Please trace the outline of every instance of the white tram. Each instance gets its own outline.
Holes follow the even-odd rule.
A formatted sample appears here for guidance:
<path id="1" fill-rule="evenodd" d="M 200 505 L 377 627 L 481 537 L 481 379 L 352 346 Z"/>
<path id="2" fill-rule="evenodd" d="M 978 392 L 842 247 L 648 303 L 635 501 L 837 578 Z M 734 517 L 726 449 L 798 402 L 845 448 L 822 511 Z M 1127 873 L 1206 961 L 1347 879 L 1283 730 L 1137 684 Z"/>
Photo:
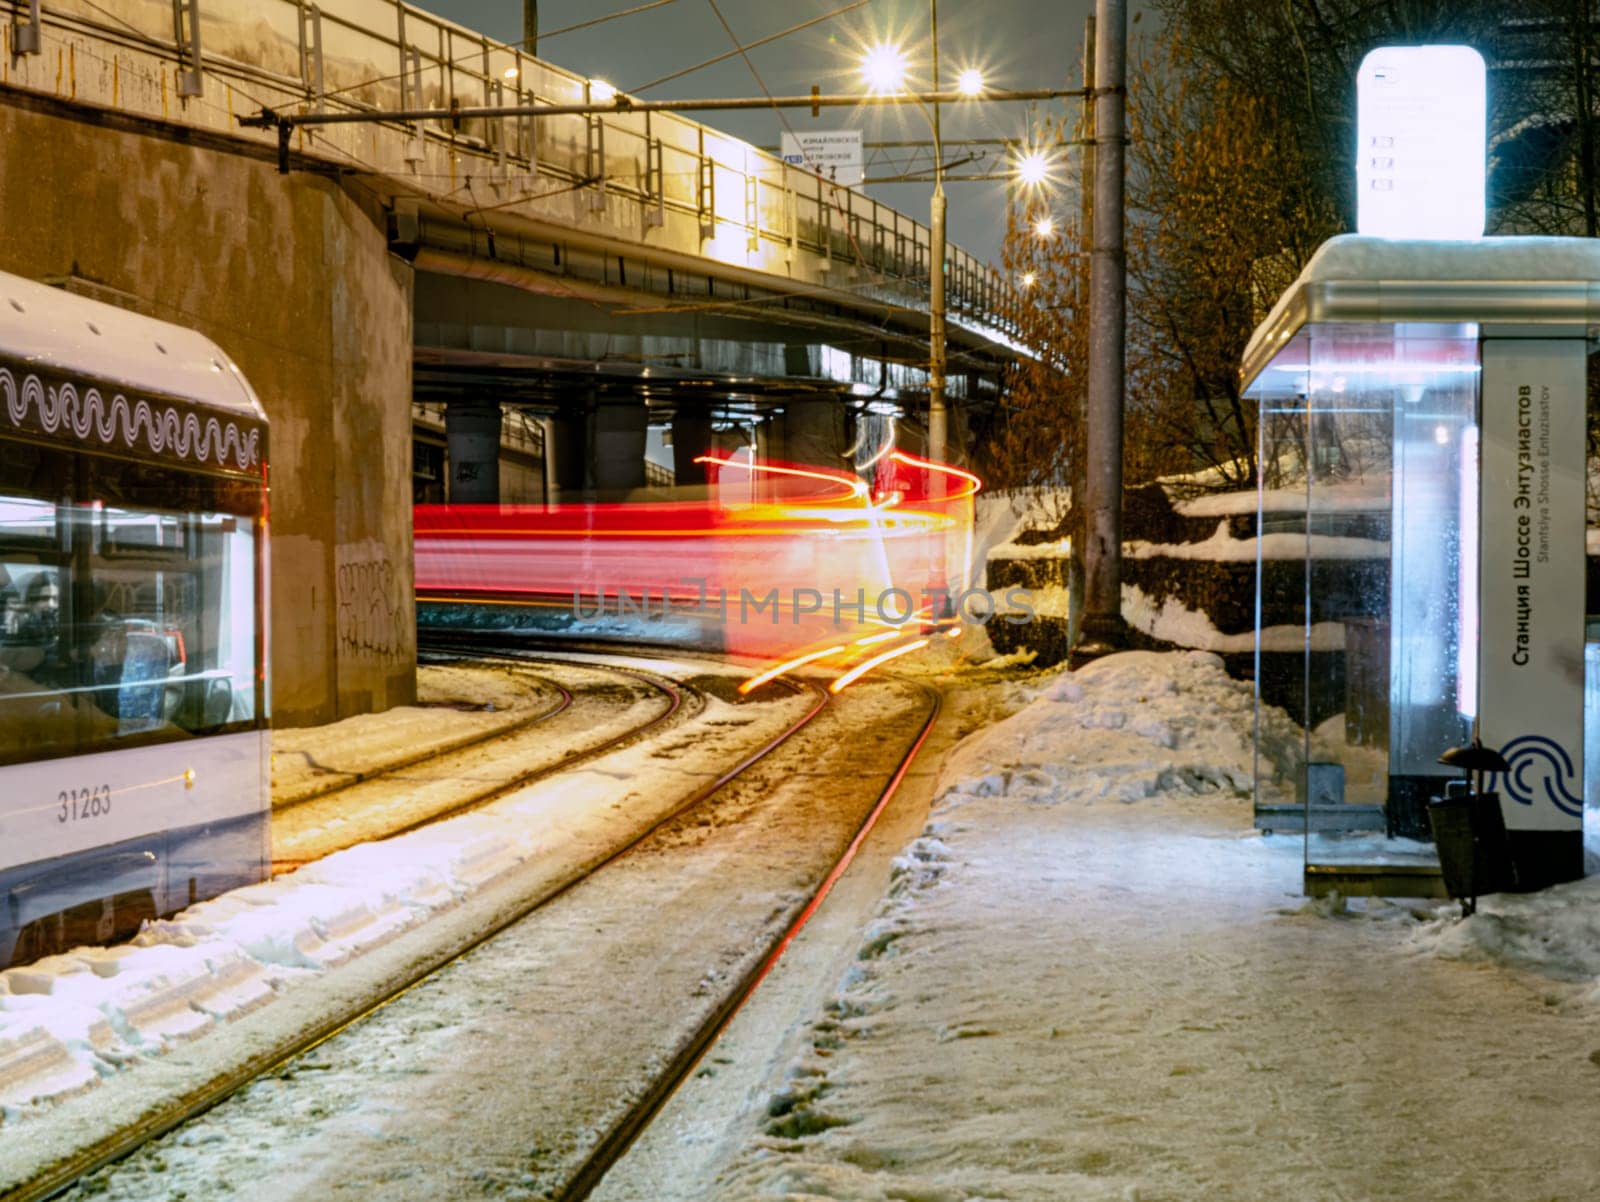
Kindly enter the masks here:
<path id="1" fill-rule="evenodd" d="M 0 967 L 71 947 L 131 935 L 142 921 L 267 875 L 270 863 L 266 555 L 266 420 L 246 380 L 221 350 L 197 333 L 0 272 Z"/>

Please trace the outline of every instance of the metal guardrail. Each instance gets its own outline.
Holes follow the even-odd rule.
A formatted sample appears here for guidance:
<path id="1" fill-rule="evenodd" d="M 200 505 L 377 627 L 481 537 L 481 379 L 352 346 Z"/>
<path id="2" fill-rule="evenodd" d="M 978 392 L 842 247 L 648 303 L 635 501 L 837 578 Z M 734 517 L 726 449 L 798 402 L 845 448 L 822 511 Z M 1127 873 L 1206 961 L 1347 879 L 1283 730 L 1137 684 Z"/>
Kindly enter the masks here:
<path id="1" fill-rule="evenodd" d="M 8 52 L 21 57 L 38 49 L 41 28 L 54 25 L 143 50 L 175 65 L 179 99 L 204 96 L 207 78 L 230 87 L 229 102 L 245 96 L 282 111 L 383 111 L 413 107 L 511 107 L 588 102 L 591 81 L 397 0 L 43 0 L 2 0 L 12 14 Z M 587 196 L 586 210 L 601 213 L 615 199 L 639 205 L 643 230 L 666 224 L 668 213 L 697 220 L 702 241 L 718 239 L 717 259 L 729 253 L 721 231 L 731 229 L 745 250 L 792 262 L 801 252 L 880 277 L 854 284 L 854 292 L 873 299 L 925 305 L 928 286 L 930 233 L 926 226 L 858 192 L 829 182 L 728 135 L 674 114 L 644 113 L 384 123 L 402 136 L 405 161 L 415 167 L 440 143 L 472 165 L 461 172 L 525 190 L 542 178 Z M 963 325 L 1005 333 L 1015 332 L 1004 314 L 1013 293 L 999 272 L 952 246 L 946 260 L 948 308 Z"/>

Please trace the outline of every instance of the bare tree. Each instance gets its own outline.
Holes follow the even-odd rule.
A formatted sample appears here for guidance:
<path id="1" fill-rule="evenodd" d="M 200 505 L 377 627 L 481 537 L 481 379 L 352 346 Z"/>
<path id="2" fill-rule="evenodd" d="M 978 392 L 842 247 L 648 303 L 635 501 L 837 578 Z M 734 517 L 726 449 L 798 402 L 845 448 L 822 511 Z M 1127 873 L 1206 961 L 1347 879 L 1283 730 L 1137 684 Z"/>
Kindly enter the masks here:
<path id="1" fill-rule="evenodd" d="M 1129 478 L 1171 471 L 1206 472 L 1219 488 L 1238 488 L 1255 481 L 1256 430 L 1253 406 L 1240 391 L 1238 369 L 1244 348 L 1266 305 L 1290 282 L 1314 247 L 1340 227 L 1332 199 L 1309 192 L 1286 191 L 1282 181 L 1304 177 L 1308 169 L 1299 143 L 1275 136 L 1283 119 L 1273 103 L 1206 71 L 1180 30 L 1172 28 L 1140 49 L 1132 98 L 1129 251 L 1130 303 Z"/>
<path id="2" fill-rule="evenodd" d="M 986 475 L 995 487 L 1014 489 L 1060 489 L 1068 486 L 1077 459 L 1086 372 L 1088 262 L 1078 216 L 1053 208 L 1048 192 L 1028 192 L 1012 197 L 1002 252 L 1003 267 L 1014 290 L 1006 315 L 1027 354 L 1011 363 L 1003 383 L 1001 402 L 983 444 Z"/>

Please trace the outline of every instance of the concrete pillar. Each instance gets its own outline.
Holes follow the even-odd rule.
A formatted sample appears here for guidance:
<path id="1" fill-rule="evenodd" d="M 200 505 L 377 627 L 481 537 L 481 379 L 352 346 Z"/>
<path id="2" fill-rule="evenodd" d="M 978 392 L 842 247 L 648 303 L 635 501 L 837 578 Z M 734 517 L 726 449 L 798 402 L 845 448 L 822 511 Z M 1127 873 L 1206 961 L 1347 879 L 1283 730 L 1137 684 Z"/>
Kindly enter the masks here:
<path id="1" fill-rule="evenodd" d="M 502 419 L 499 403 L 489 400 L 452 401 L 445 408 L 447 451 L 450 465 L 449 502 L 453 504 L 499 504 L 499 454 Z"/>
<path id="2" fill-rule="evenodd" d="M 148 125 L 104 122 L 85 109 L 69 112 L 65 90 L 58 100 L 33 105 L 16 92 L 0 108 L 0 269 L 34 279 L 72 277 L 110 289 L 145 314 L 199 330 L 234 358 L 264 405 L 271 425 L 271 701 L 274 727 L 311 725 L 414 701 L 416 695 L 414 577 L 411 490 L 413 269 L 389 252 L 382 214 L 366 195 L 312 171 L 278 175 L 275 162 L 238 153 L 239 147 Z M 78 103 L 111 101 L 115 71 L 75 76 Z M 71 196 L 72 204 L 41 204 L 45 196 Z"/>
<path id="3" fill-rule="evenodd" d="M 845 466 L 843 454 L 849 445 L 845 437 L 845 408 L 837 398 L 829 395 L 792 400 L 786 404 L 783 457 L 790 462 L 828 468 L 841 468 Z"/>
<path id="4" fill-rule="evenodd" d="M 571 503 L 581 501 L 586 484 L 586 469 L 587 415 L 583 412 L 562 411 L 548 420 L 548 441 L 546 447 L 551 501 Z"/>
<path id="5" fill-rule="evenodd" d="M 595 409 L 593 423 L 593 444 L 594 486 L 601 500 L 619 499 L 617 495 L 645 487 L 645 451 L 649 411 L 643 401 L 602 401 Z"/>
<path id="6" fill-rule="evenodd" d="M 675 409 L 671 424 L 674 476 L 674 483 L 679 486 L 704 485 L 707 480 L 706 465 L 695 463 L 695 459 L 710 452 L 712 448 L 712 423 L 709 411 L 703 406 L 682 405 Z"/>

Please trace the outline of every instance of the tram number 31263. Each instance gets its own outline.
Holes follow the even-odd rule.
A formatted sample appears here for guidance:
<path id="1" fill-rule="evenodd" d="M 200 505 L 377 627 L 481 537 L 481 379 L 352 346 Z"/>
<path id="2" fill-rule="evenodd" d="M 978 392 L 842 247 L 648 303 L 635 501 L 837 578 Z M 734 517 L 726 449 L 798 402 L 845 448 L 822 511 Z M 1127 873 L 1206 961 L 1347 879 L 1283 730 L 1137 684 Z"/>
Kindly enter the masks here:
<path id="1" fill-rule="evenodd" d="M 111 786 L 106 784 L 89 788 L 63 790 L 59 792 L 57 818 L 60 823 L 95 818 L 109 815 L 111 808 Z"/>

